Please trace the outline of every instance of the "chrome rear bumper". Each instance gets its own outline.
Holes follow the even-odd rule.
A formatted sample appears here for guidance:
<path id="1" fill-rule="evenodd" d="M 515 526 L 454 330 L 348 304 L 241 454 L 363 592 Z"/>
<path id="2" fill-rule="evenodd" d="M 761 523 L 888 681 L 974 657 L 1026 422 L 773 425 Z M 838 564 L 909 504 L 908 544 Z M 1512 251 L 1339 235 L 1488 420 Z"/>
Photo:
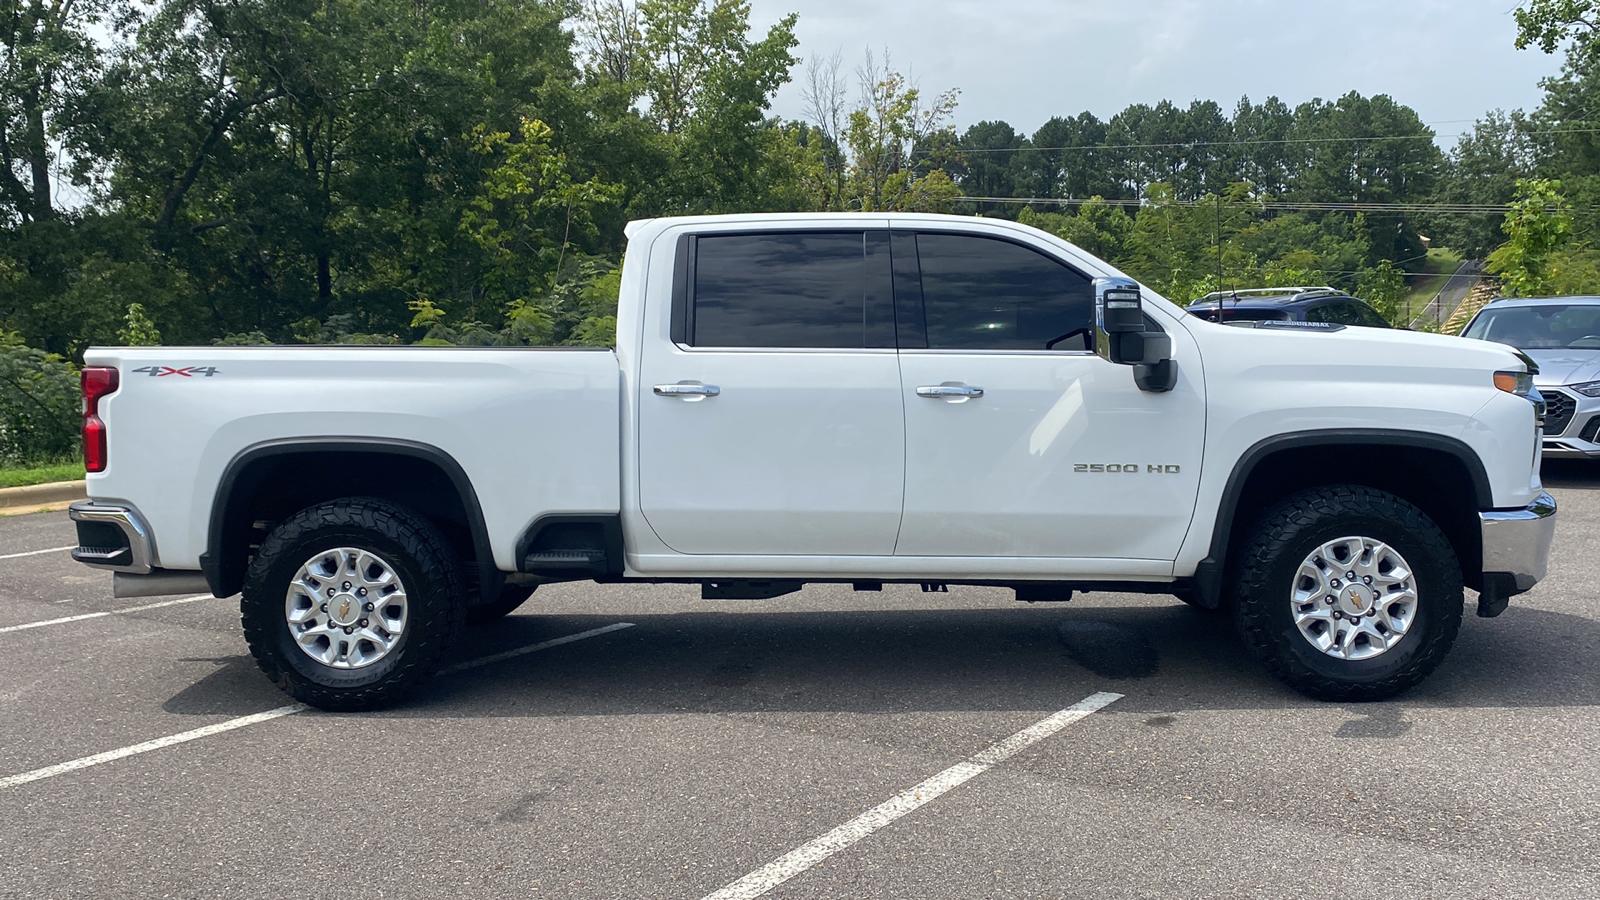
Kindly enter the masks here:
<path id="1" fill-rule="evenodd" d="M 128 507 L 89 500 L 73 503 L 68 510 L 70 518 L 78 524 L 78 546 L 71 551 L 72 558 L 81 563 L 118 572 L 141 575 L 150 573 L 155 565 L 155 552 L 149 529 L 136 510 Z"/>

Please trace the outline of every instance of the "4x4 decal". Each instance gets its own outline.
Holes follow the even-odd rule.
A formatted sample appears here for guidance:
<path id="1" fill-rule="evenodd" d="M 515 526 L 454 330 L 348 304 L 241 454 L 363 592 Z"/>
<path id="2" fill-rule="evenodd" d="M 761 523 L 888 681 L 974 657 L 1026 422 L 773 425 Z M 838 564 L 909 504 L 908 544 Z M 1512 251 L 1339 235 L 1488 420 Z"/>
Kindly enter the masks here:
<path id="1" fill-rule="evenodd" d="M 172 375 L 176 375 L 188 378 L 196 376 L 211 377 L 220 371 L 214 366 L 199 367 L 193 366 L 178 368 L 167 366 L 148 366 L 131 370 L 136 374 L 146 374 L 152 377 L 164 377 Z"/>

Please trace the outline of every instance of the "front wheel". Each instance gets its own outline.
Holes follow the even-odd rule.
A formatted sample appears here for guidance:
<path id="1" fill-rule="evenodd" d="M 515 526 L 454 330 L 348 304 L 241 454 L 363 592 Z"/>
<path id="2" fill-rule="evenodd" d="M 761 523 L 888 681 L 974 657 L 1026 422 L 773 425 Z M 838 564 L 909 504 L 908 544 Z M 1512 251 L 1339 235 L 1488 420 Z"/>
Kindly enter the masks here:
<path id="1" fill-rule="evenodd" d="M 371 710 L 393 703 L 431 674 L 461 628 L 465 594 L 459 561 L 440 531 L 422 517 L 402 507 L 374 499 L 345 499 L 307 508 L 283 521 L 267 536 L 250 565 L 240 601 L 245 638 L 260 669 L 292 697 L 317 708 L 333 711 Z"/>
<path id="2" fill-rule="evenodd" d="M 1463 589 L 1459 564 L 1451 545 L 1437 525 L 1417 507 L 1391 494 L 1360 486 L 1328 486 L 1299 492 L 1268 512 L 1257 525 L 1241 565 L 1235 620 L 1244 641 L 1275 675 L 1305 695 L 1327 701 L 1371 701 L 1389 698 L 1419 683 L 1438 666 L 1454 642 L 1463 616 Z"/>

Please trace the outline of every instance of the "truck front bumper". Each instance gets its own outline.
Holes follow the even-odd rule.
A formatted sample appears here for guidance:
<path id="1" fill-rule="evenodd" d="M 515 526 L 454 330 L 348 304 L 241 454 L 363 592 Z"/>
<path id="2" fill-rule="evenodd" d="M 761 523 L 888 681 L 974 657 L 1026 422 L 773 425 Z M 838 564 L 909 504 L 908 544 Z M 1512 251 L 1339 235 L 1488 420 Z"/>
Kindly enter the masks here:
<path id="1" fill-rule="evenodd" d="M 1480 512 L 1483 566 L 1478 616 L 1493 617 L 1504 611 L 1511 596 L 1528 591 L 1548 573 L 1548 560 L 1554 533 L 1557 505 L 1549 493 L 1542 493 L 1535 501 L 1522 509 Z"/>

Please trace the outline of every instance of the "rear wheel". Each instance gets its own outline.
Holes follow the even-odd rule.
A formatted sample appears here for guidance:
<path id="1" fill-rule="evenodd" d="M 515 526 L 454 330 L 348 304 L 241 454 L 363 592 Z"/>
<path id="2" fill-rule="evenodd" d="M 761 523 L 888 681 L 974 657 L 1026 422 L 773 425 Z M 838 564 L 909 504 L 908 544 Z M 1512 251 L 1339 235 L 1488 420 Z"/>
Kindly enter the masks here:
<path id="1" fill-rule="evenodd" d="M 241 615 L 247 642 L 260 669 L 291 697 L 323 710 L 344 711 L 375 709 L 395 702 L 431 674 L 461 628 L 464 592 L 460 563 L 444 537 L 426 519 L 400 506 L 372 499 L 345 499 L 307 508 L 279 524 L 263 542 L 248 571 L 241 601 Z"/>
<path id="2" fill-rule="evenodd" d="M 1309 697 L 1332 701 L 1368 701 L 1389 698 L 1417 684 L 1436 668 L 1452 645 L 1462 620 L 1463 590 L 1459 565 L 1451 545 L 1437 525 L 1415 506 L 1390 494 L 1365 487 L 1331 486 L 1300 492 L 1268 512 L 1258 524 L 1243 559 L 1235 617 L 1242 638 L 1275 675 Z"/>

